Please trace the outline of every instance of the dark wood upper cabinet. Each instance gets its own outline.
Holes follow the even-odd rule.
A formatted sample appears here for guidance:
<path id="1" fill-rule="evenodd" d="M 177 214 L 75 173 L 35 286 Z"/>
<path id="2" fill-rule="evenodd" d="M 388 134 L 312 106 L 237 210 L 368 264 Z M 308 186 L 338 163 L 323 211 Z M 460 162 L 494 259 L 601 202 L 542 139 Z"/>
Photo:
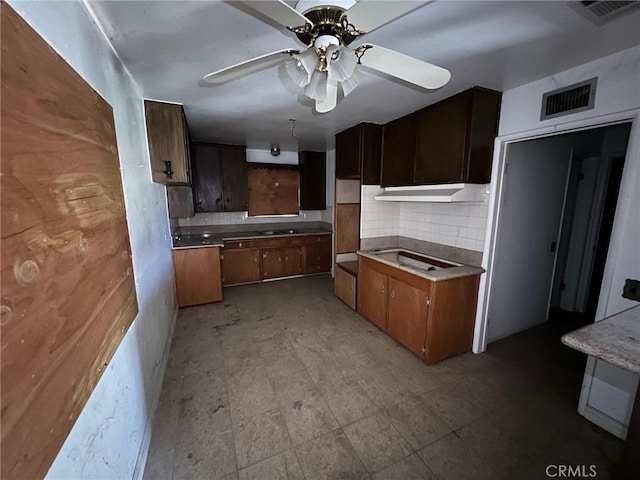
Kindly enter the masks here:
<path id="1" fill-rule="evenodd" d="M 194 209 L 193 190 L 190 186 L 167 186 L 167 190 L 168 210 L 170 218 L 180 218 L 193 217 L 195 213 Z"/>
<path id="2" fill-rule="evenodd" d="M 170 185 L 189 185 L 191 181 L 189 141 L 189 134 L 183 107 L 179 105 L 145 100 L 145 116 L 152 174 L 152 178 L 154 182 Z"/>
<path id="3" fill-rule="evenodd" d="M 299 171 L 297 165 L 250 163 L 248 167 L 248 216 L 273 215 L 299 214 Z"/>
<path id="4" fill-rule="evenodd" d="M 299 158 L 300 178 L 300 210 L 326 210 L 326 152 L 319 152 L 303 151 L 298 154 Z"/>
<path id="5" fill-rule="evenodd" d="M 385 125 L 383 130 L 381 186 L 388 186 L 411 185 L 413 181 L 416 137 L 416 130 L 417 114 L 411 114 L 393 121 Z"/>
<path id="6" fill-rule="evenodd" d="M 336 178 L 347 179 L 361 179 L 363 185 L 379 185 L 380 181 L 382 141 L 382 125 L 367 123 L 361 123 L 336 135 Z"/>
<path id="7" fill-rule="evenodd" d="M 192 149 L 194 198 L 196 212 L 247 211 L 247 172 L 245 147 L 237 146 L 200 143 L 194 143 Z"/>
<path id="8" fill-rule="evenodd" d="M 419 184 L 464 182 L 473 183 L 489 183 L 490 179 L 494 140 L 497 134 L 501 96 L 499 92 L 475 87 L 421 111 L 419 115 L 416 144 L 414 183 Z"/>
<path id="9" fill-rule="evenodd" d="M 456 95 L 385 125 L 383 143 L 382 186 L 393 186 L 450 183 L 486 183 L 490 182 L 494 140 L 497 134 L 502 93 L 479 87 L 474 87 Z"/>

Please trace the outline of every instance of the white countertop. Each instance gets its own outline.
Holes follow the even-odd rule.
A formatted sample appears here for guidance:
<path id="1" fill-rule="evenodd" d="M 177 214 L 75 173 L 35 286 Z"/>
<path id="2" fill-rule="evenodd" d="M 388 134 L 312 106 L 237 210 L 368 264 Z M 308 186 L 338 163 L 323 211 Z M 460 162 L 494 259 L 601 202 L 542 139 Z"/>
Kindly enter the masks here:
<path id="1" fill-rule="evenodd" d="M 640 375 L 640 305 L 564 335 L 561 340 L 565 345 L 612 364 L 626 369 Z"/>

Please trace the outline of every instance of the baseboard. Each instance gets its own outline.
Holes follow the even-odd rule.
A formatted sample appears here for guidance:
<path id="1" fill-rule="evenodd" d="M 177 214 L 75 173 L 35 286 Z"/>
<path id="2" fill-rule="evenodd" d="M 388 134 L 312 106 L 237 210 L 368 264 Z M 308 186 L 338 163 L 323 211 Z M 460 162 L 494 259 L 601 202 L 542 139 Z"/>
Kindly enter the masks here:
<path id="1" fill-rule="evenodd" d="M 169 357 L 169 354 L 175 329 L 175 325 L 177 320 L 178 308 L 176 308 L 172 324 L 168 338 L 164 348 L 163 357 L 161 361 L 161 374 L 158 388 L 145 428 L 141 445 L 138 454 L 132 480 L 142 480 L 147 459 L 152 436 L 152 431 L 156 413 L 159 403 L 163 381 L 165 375 Z"/>

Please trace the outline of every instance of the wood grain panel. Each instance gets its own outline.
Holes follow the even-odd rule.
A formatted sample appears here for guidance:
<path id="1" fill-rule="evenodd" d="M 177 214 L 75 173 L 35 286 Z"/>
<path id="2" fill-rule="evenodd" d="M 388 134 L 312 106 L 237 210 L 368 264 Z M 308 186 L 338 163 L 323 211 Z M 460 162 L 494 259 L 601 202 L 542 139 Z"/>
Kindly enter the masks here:
<path id="1" fill-rule="evenodd" d="M 348 253 L 358 251 L 360 242 L 360 204 L 338 204 L 336 207 L 336 222 L 335 226 L 336 246 L 336 253 Z"/>
<path id="2" fill-rule="evenodd" d="M 169 218 L 184 218 L 193 217 L 195 213 L 194 208 L 193 191 L 190 186 L 167 186 L 167 195 Z"/>
<path id="3" fill-rule="evenodd" d="M 2 347 L 1 390 L 2 455 L 1 474 L 3 478 L 43 478 L 137 312 L 137 305 L 112 108 L 7 5 L 1 3 L 2 54 L 1 153 L 0 197 L 2 229 L 1 258 L 2 304 L 0 308 Z"/>
<path id="4" fill-rule="evenodd" d="M 428 308 L 427 303 L 428 292 L 414 287 L 393 278 L 388 278 L 388 288 L 389 292 L 386 328 L 386 332 L 393 338 L 419 356 L 423 357 L 422 348 L 425 346 Z"/>
<path id="5" fill-rule="evenodd" d="M 299 214 L 299 201 L 298 197 L 299 187 L 299 173 L 297 169 L 283 168 L 260 167 L 253 164 L 247 169 L 248 193 L 248 216 Z"/>
<path id="6" fill-rule="evenodd" d="M 361 263 L 358 276 L 357 289 L 357 302 L 358 312 L 381 329 L 385 331 L 387 316 L 387 289 L 388 277 L 366 266 Z"/>
<path id="7" fill-rule="evenodd" d="M 335 295 L 352 309 L 356 310 L 356 277 L 342 268 L 338 267 L 335 269 L 334 290 Z"/>
<path id="8" fill-rule="evenodd" d="M 183 111 L 183 107 L 179 105 L 145 100 L 145 111 L 152 175 L 153 181 L 170 185 L 186 185 L 190 183 L 190 157 L 187 126 Z M 165 161 L 170 161 L 173 174 L 170 178 L 164 172 L 166 168 Z"/>
<path id="9" fill-rule="evenodd" d="M 231 285 L 255 282 L 261 281 L 261 250 L 258 248 L 227 249 L 226 243 L 223 253 L 223 275 L 224 285 Z"/>
<path id="10" fill-rule="evenodd" d="M 172 250 L 176 279 L 176 286 L 178 303 L 180 307 L 222 301 L 222 285 L 220 255 L 220 248 L 214 247 L 198 248 Z"/>
<path id="11" fill-rule="evenodd" d="M 425 359 L 429 364 L 471 350 L 473 339 L 479 281 L 478 275 L 437 282 L 433 282 L 430 311 L 427 334 L 427 355 Z"/>

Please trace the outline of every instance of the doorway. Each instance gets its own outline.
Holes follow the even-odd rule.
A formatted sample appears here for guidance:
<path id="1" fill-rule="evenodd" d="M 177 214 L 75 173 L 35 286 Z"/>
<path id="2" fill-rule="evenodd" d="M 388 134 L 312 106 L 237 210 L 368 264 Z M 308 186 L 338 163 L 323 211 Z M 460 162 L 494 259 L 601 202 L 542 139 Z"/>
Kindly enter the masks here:
<path id="1" fill-rule="evenodd" d="M 593 321 L 604 270 L 631 124 L 626 123 L 508 144 L 506 151 L 502 193 L 500 200 L 500 222 L 497 230 L 492 292 L 487 311 L 487 341 L 491 342 L 545 322 L 551 318 L 568 318 L 558 313 L 574 312 L 585 321 Z"/>

